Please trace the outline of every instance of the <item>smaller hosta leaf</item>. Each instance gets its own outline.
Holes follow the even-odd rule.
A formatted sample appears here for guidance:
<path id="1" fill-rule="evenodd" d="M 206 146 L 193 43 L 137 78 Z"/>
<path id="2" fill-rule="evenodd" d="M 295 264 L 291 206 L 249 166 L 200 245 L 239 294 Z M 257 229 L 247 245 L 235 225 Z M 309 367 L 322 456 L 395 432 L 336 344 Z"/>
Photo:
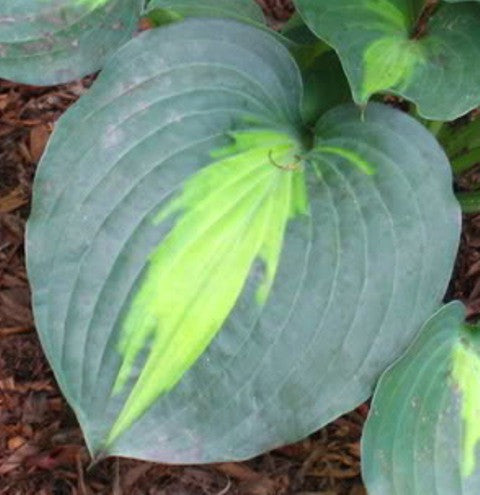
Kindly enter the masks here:
<path id="1" fill-rule="evenodd" d="M 92 73 L 101 68 L 106 58 L 131 37 L 137 25 L 142 4 L 141 0 L 17 0 L 0 2 L 0 77 L 18 82 L 37 85 L 48 85 L 66 82 Z"/>
<path id="2" fill-rule="evenodd" d="M 253 0 L 205 0 L 201 1 L 195 0 L 151 0 L 148 5 L 147 14 L 153 22 L 159 25 L 167 22 L 180 20 L 191 17 L 220 18 L 229 18 L 244 22 L 263 25 L 265 21 L 261 7 Z"/>
<path id="3" fill-rule="evenodd" d="M 480 328 L 464 324 L 465 311 L 460 303 L 454 302 L 444 307 L 427 322 L 416 341 L 403 357 L 383 375 L 379 382 L 373 401 L 370 416 L 365 427 L 362 444 L 363 477 L 371 495 L 478 495 L 480 491 Z"/>
<path id="4" fill-rule="evenodd" d="M 430 19 L 425 28 L 417 29 L 417 23 L 424 7 L 424 2 L 399 0 L 339 0 L 335 2 L 328 0 L 296 0 L 297 8 L 311 29 L 338 52 L 350 83 L 355 101 L 364 105 L 374 93 L 388 91 L 411 100 L 418 105 L 419 112 L 423 117 L 436 120 L 452 120 L 466 113 L 480 104 L 480 67 L 470 61 L 480 59 L 480 5 L 476 2 L 465 2 L 455 5 L 442 4 Z"/>

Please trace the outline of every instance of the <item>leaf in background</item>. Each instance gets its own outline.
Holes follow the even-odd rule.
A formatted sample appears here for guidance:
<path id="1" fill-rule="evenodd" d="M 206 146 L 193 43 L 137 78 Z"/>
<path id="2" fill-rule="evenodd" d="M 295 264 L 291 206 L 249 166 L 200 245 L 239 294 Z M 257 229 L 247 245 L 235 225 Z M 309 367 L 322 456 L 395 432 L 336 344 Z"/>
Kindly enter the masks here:
<path id="1" fill-rule="evenodd" d="M 147 10 L 148 17 L 157 25 L 162 25 L 168 22 L 181 20 L 192 17 L 213 18 L 230 18 L 238 21 L 250 23 L 258 26 L 265 24 L 265 19 L 261 7 L 253 0 L 205 0 L 201 1 L 195 0 L 151 0 L 148 5 Z"/>
<path id="2" fill-rule="evenodd" d="M 141 0 L 13 0 L 2 1 L 0 8 L 0 77 L 22 83 L 37 85 L 47 85 L 63 83 L 88 75 L 100 69 L 108 56 L 132 36 L 140 16 Z"/>
<path id="3" fill-rule="evenodd" d="M 477 214 L 480 210 L 480 191 L 470 191 L 468 192 L 458 192 L 456 195 L 458 201 L 461 207 L 463 213 L 470 214 Z"/>
<path id="4" fill-rule="evenodd" d="M 312 62 L 303 67 L 302 73 L 304 89 L 304 96 L 302 108 L 302 113 L 305 123 L 314 125 L 320 116 L 328 110 L 338 105 L 352 101 L 351 91 L 343 69 L 337 55 L 332 49 L 314 58 Z"/>
<path id="5" fill-rule="evenodd" d="M 364 105 L 374 93 L 388 91 L 417 103 L 420 116 L 434 120 L 452 120 L 468 112 L 480 104 L 480 66 L 471 62 L 480 58 L 480 6 L 475 2 L 466 2 L 456 5 L 441 5 L 431 18 L 422 34 L 415 38 L 416 25 L 425 3 L 418 0 L 336 0 L 296 0 L 296 6 L 311 29 L 338 52 L 353 91 L 354 99 L 357 103 Z"/>
<path id="6" fill-rule="evenodd" d="M 471 115 L 469 119 L 465 119 L 461 122 L 457 122 L 453 125 L 443 125 L 437 137 L 440 143 L 449 157 L 455 174 L 460 174 L 467 171 L 480 162 L 480 117 Z"/>
<path id="7" fill-rule="evenodd" d="M 464 324 L 465 312 L 462 304 L 455 302 L 444 307 L 426 323 L 420 335 L 405 355 L 382 376 L 376 390 L 369 418 L 365 426 L 362 443 L 362 466 L 364 480 L 371 495 L 477 495 L 480 491 L 480 329 Z"/>
<path id="8" fill-rule="evenodd" d="M 452 193 L 449 162 L 431 135 L 410 117 L 384 106 L 372 105 L 362 119 L 353 105 L 332 109 L 319 120 L 311 152 L 312 135 L 303 128 L 300 115 L 302 88 L 300 74 L 290 53 L 267 32 L 232 20 L 191 20 L 143 33 L 119 50 L 107 65 L 89 92 L 60 120 L 38 171 L 26 246 L 36 319 L 42 341 L 62 389 L 79 418 L 91 451 L 173 463 L 206 462 L 248 458 L 273 447 L 298 440 L 368 398 L 381 371 L 402 352 L 427 316 L 439 305 L 452 268 L 459 237 L 459 209 Z"/>
<path id="9" fill-rule="evenodd" d="M 286 23 L 282 26 L 281 31 L 283 35 L 296 42 L 303 45 L 313 45 L 319 42 L 318 38 L 316 36 L 310 29 L 306 24 L 301 16 L 296 11 Z"/>
<path id="10" fill-rule="evenodd" d="M 339 92 L 337 86 L 344 87 L 345 76 L 343 70 L 339 64 L 338 57 L 326 54 L 333 51 L 331 47 L 319 39 L 309 28 L 298 13 L 294 13 L 287 23 L 282 27 L 280 41 L 285 40 L 285 43 L 294 57 L 299 67 L 303 77 L 304 83 L 308 88 L 305 93 L 308 93 L 306 107 L 315 107 L 315 100 L 320 100 L 326 92 L 327 96 L 340 93 L 342 89 Z M 335 81 L 332 88 L 327 87 L 335 73 L 339 78 Z M 309 118 L 315 113 L 307 110 L 307 114 Z M 319 86 L 317 94 L 314 94 L 316 84 Z M 318 73 L 314 73 L 315 67 L 313 66 L 318 66 Z"/>

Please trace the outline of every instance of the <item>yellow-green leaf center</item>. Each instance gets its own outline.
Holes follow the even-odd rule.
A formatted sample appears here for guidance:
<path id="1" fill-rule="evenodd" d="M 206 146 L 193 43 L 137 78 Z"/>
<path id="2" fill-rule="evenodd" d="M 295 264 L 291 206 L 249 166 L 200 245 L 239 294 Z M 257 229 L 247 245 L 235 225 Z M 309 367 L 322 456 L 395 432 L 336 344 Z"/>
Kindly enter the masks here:
<path id="1" fill-rule="evenodd" d="M 300 150 L 296 140 L 284 132 L 256 131 L 234 133 L 234 143 L 213 156 L 214 162 L 203 168 L 186 183 L 181 194 L 156 215 L 155 224 L 175 218 L 174 227 L 150 256 L 148 266 L 123 322 L 118 349 L 123 361 L 113 391 L 116 395 L 123 391 L 130 379 L 134 381 L 126 402 L 107 439 L 109 444 L 125 431 L 161 396 L 173 388 L 201 355 L 221 328 L 238 300 L 255 262 L 263 263 L 263 278 L 257 288 L 257 305 L 266 303 L 276 273 L 287 223 L 295 215 L 308 212 L 303 172 L 298 155 Z M 131 377 L 134 365 L 148 344 L 147 356 L 138 377 Z"/>
<path id="2" fill-rule="evenodd" d="M 476 460 L 476 451 L 480 438 L 480 357 L 474 350 L 467 347 L 463 344 L 458 344 L 455 348 L 453 354 L 453 377 L 462 394 L 462 407 L 461 411 L 463 423 L 463 450 L 462 473 L 465 477 L 471 476 L 475 470 Z"/>

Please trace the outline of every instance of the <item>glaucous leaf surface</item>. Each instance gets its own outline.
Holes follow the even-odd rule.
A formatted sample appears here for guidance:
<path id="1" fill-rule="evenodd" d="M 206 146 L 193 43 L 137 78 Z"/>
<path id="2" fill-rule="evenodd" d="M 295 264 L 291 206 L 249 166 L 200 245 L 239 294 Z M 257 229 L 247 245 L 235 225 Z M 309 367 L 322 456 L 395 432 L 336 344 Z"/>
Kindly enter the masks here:
<path id="1" fill-rule="evenodd" d="M 47 85 L 67 82 L 94 72 L 101 68 L 107 56 L 128 40 L 133 34 L 139 18 L 142 0 L 5 0 L 0 3 L 0 77 L 18 82 L 37 85 Z"/>
<path id="2" fill-rule="evenodd" d="M 370 415 L 364 430 L 362 452 L 363 476 L 370 495 L 477 495 L 480 491 L 480 329 L 464 324 L 465 311 L 461 303 L 455 302 L 444 307 L 427 322 L 418 338 L 404 356 L 382 376 L 375 393 Z"/>
<path id="3" fill-rule="evenodd" d="M 93 454 L 115 454 L 172 463 L 207 462 L 247 458 L 273 447 L 298 440 L 366 399 L 382 370 L 402 352 L 427 316 L 438 306 L 451 271 L 459 237 L 459 209 L 451 189 L 451 173 L 447 159 L 431 135 L 410 117 L 384 106 L 372 105 L 362 118 L 353 104 L 333 109 L 319 119 L 314 138 L 301 122 L 302 81 L 293 59 L 284 46 L 267 33 L 233 20 L 189 20 L 142 34 L 117 51 L 92 88 L 60 121 L 37 173 L 32 214 L 28 226 L 28 268 L 33 287 L 35 315 L 42 342 L 62 388 L 79 419 Z"/>
<path id="4" fill-rule="evenodd" d="M 456 5 L 441 4 L 424 29 L 415 29 L 425 2 L 417 0 L 315 0 L 296 0 L 296 6 L 311 29 L 338 52 L 353 91 L 354 98 L 357 103 L 365 105 L 373 93 L 388 91 L 406 98 L 416 103 L 421 116 L 435 120 L 452 120 L 466 113 L 480 104 L 480 66 L 471 62 L 480 58 L 480 5 L 476 2 L 463 2 Z"/>

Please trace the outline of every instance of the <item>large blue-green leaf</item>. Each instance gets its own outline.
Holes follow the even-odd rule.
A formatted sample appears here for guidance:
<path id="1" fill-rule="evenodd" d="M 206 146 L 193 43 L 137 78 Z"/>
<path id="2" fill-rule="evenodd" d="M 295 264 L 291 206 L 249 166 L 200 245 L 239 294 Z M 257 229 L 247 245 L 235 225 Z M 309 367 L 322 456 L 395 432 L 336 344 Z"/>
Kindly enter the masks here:
<path id="1" fill-rule="evenodd" d="M 191 20 L 144 33 L 123 47 L 107 65 L 89 93 L 61 119 L 39 168 L 27 238 L 28 267 L 32 285 L 36 320 L 45 350 L 60 384 L 79 419 L 92 453 L 124 455 L 166 462 L 206 462 L 249 457 L 275 446 L 299 439 L 368 398 L 380 373 L 405 347 L 441 299 L 451 271 L 459 236 L 459 210 L 451 189 L 451 172 L 445 156 L 431 135 L 410 117 L 384 106 L 372 105 L 362 118 L 353 104 L 333 109 L 320 119 L 313 137 L 300 120 L 302 85 L 297 67 L 285 47 L 266 32 L 233 20 Z"/>
<path id="2" fill-rule="evenodd" d="M 478 495 L 480 491 L 480 328 L 464 324 L 465 312 L 462 304 L 455 302 L 443 308 L 426 323 L 419 337 L 401 360 L 382 376 L 375 394 L 370 415 L 364 431 L 362 455 L 363 475 L 370 495 Z"/>
<path id="3" fill-rule="evenodd" d="M 296 0 L 296 6 L 312 30 L 321 38 L 335 48 L 341 59 L 352 88 L 355 101 L 364 105 L 374 93 L 388 91 L 404 97 L 416 103 L 420 114 L 426 118 L 437 120 L 452 120 L 480 105 L 480 65 L 471 62 L 480 58 L 480 5 L 476 2 L 464 2 L 453 5 L 442 4 L 430 19 L 425 29 L 416 31 L 416 24 L 426 2 L 421 0 L 301 0 Z"/>
<path id="4" fill-rule="evenodd" d="M 90 74 L 101 68 L 106 58 L 131 37 L 139 19 L 142 0 L 3 0 L 0 5 L 0 77 L 24 83 L 39 85 L 47 85 L 65 82 Z"/>

